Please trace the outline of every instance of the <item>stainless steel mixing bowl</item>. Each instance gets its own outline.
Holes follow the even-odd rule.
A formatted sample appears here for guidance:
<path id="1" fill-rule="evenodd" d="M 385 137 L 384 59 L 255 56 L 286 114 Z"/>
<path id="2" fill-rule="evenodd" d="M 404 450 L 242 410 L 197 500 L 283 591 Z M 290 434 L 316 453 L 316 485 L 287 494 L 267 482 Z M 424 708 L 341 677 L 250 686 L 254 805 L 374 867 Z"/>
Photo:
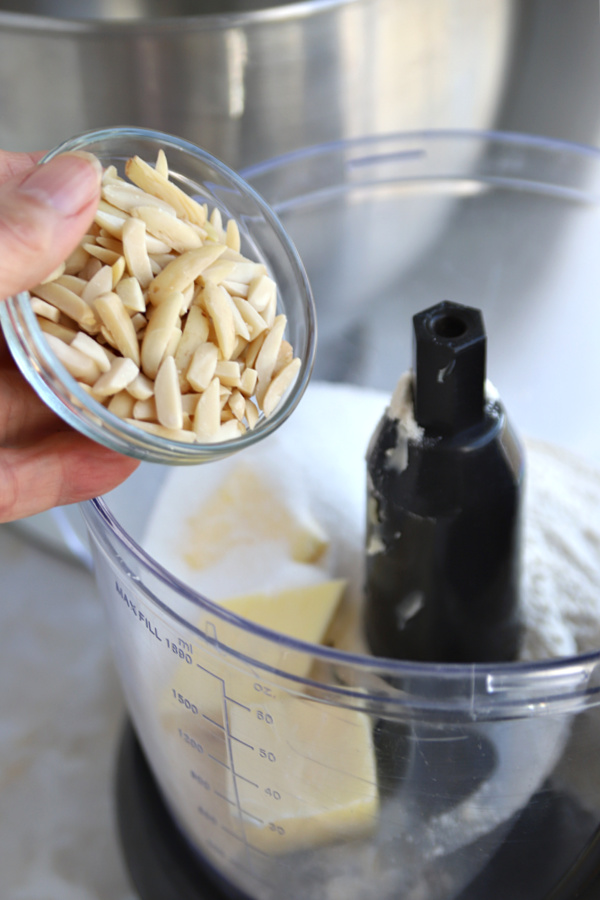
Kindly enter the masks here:
<path id="1" fill-rule="evenodd" d="M 225 4 L 209 0 L 89 0 L 4 0 L 0 4 L 0 146 L 17 150 L 36 147 L 46 149 L 81 131 L 126 124 L 165 131 L 191 141 L 235 168 L 313 143 L 365 134 L 424 127 L 488 127 L 495 119 L 507 79 L 514 40 L 516 0 L 338 0 L 315 0 L 285 4 L 270 0 L 229 0 Z"/>

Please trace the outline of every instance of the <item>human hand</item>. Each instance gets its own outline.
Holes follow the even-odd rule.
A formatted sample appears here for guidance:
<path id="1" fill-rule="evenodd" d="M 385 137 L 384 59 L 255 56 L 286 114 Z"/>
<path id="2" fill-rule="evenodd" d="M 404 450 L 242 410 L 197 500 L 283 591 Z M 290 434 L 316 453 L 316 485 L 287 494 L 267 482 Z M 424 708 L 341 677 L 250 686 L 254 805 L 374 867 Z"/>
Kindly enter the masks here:
<path id="1" fill-rule="evenodd" d="M 0 332 L 0 523 L 22 518 L 58 505 L 77 502 L 106 492 L 119 484 L 135 469 L 138 463 L 90 440 L 72 429 L 42 402 L 18 371 Z M 0 300 L 36 285 L 51 273 L 73 250 L 93 220 L 100 193 L 100 167 L 87 155 L 66 154 L 40 166 L 35 164 L 42 154 L 19 154 L 0 151 Z"/>

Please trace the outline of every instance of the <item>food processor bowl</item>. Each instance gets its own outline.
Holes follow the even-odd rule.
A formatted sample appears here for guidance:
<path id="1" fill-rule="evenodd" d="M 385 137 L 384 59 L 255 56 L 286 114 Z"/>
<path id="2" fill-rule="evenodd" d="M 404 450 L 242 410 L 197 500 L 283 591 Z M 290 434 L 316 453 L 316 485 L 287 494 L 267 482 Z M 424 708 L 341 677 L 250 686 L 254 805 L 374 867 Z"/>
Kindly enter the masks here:
<path id="1" fill-rule="evenodd" d="M 186 583 L 161 561 L 161 546 L 148 553 L 148 522 L 169 507 L 169 468 L 143 465 L 121 488 L 84 506 L 98 581 L 129 712 L 141 748 L 133 768 L 145 765 L 172 830 L 201 875 L 181 890 L 176 867 L 166 866 L 167 843 L 128 864 L 142 897 L 154 900 L 159 884 L 172 883 L 175 896 L 307 900 L 517 900 L 569 900 L 589 889 L 599 868 L 600 782 L 600 651 L 579 633 L 569 654 L 502 664 L 420 664 L 377 659 L 358 651 L 359 641 L 332 639 L 334 646 L 306 643 L 242 618 Z M 439 132 L 363 139 L 312 148 L 245 171 L 245 176 L 273 207 L 298 248 L 312 283 L 319 318 L 334 323 L 317 352 L 317 378 L 328 383 L 311 385 L 295 413 L 272 440 L 294 427 L 312 441 L 311 465 L 326 465 L 316 448 L 338 440 L 329 468 L 354 496 L 364 496 L 363 448 L 351 449 L 353 426 L 368 434 L 378 418 L 357 392 L 353 416 L 317 415 L 317 397 L 332 410 L 349 384 L 378 390 L 382 407 L 410 358 L 411 314 L 445 298 L 482 308 L 489 338 L 489 372 L 528 447 L 532 437 L 582 457 L 583 490 L 598 491 L 600 363 L 595 349 L 599 323 L 600 152 L 582 147 L 514 135 Z M 349 578 L 359 599 L 364 508 L 350 500 L 339 518 L 339 541 L 351 531 L 360 537 L 341 554 L 334 577 Z M 598 508 L 592 506 L 578 525 L 584 535 L 583 569 L 597 579 L 600 548 Z M 556 587 L 561 604 L 573 604 L 573 589 L 566 580 Z M 183 524 L 164 518 L 165 535 Z M 353 301 L 345 314 L 345 292 L 352 287 Z M 190 516 L 196 489 L 191 483 Z"/>

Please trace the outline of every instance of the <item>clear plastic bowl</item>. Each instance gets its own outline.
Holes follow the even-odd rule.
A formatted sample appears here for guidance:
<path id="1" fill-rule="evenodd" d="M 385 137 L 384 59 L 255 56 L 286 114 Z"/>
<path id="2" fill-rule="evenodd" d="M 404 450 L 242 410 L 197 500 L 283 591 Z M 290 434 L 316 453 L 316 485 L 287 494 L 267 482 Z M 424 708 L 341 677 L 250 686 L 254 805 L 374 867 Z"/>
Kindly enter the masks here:
<path id="1" fill-rule="evenodd" d="M 229 888 L 255 900 L 372 900 L 505 900 L 509 898 L 568 900 L 591 883 L 600 855 L 600 650 L 558 659 L 495 665 L 435 665 L 394 662 L 295 641 L 233 615 L 185 585 L 144 550 L 144 532 L 168 469 L 143 466 L 122 488 L 84 508 L 116 659 L 132 720 L 167 807 L 192 849 Z M 410 316 L 444 298 L 482 307 L 490 337 L 489 371 L 520 431 L 600 460 L 598 332 L 599 327 L 600 152 L 526 137 L 493 134 L 435 133 L 370 139 L 316 148 L 262 165 L 244 174 L 274 207 L 302 255 L 314 288 L 319 318 L 334 323 L 320 347 L 315 369 L 323 377 L 391 390 L 410 357 Z M 589 566 L 597 565 L 600 522 L 589 520 Z M 364 736 L 374 737 L 375 766 L 365 763 Z M 338 424 L 314 421 L 317 436 Z M 353 809 L 338 809 L 350 797 Z"/>
<path id="2" fill-rule="evenodd" d="M 0 322 L 12 353 L 23 374 L 46 403 L 67 422 L 87 436 L 120 452 L 148 461 L 172 464 L 195 464 L 228 455 L 254 443 L 271 433 L 288 417 L 299 401 L 309 380 L 314 358 L 316 335 L 314 304 L 304 268 L 290 240 L 270 208 L 236 173 L 201 149 L 182 139 L 158 132 L 137 128 L 120 127 L 86 133 L 66 141 L 45 156 L 42 163 L 61 153 L 82 150 L 94 153 L 105 167 L 115 165 L 121 175 L 127 159 L 134 155 L 153 163 L 161 147 L 166 153 L 173 181 L 184 190 L 222 213 L 224 220 L 235 219 L 239 227 L 243 252 L 251 259 L 263 262 L 278 285 L 278 311 L 288 315 L 287 336 L 302 364 L 295 383 L 270 417 L 261 416 L 257 425 L 239 438 L 219 443 L 184 443 L 151 434 L 118 418 L 90 396 L 55 357 L 38 325 L 26 291 L 10 299 L 0 307 Z"/>

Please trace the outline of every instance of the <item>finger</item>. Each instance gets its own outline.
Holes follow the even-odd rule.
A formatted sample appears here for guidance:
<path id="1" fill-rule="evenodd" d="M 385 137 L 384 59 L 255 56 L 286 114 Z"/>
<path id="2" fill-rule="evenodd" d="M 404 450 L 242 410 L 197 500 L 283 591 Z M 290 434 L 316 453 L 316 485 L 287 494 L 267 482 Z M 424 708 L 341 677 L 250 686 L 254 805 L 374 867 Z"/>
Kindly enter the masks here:
<path id="1" fill-rule="evenodd" d="M 0 331 L 0 446 L 14 445 L 28 442 L 36 437 L 40 437 L 50 432 L 70 427 L 49 408 L 39 397 L 17 368 Z"/>
<path id="2" fill-rule="evenodd" d="M 53 412 L 37 395 L 33 389 L 15 368 L 0 368 L 0 446 L 20 445 L 49 432 L 70 427 Z"/>
<path id="3" fill-rule="evenodd" d="M 0 151 L 0 183 L 30 168 L 44 156 L 44 152 L 21 153 L 5 151 Z"/>
<path id="4" fill-rule="evenodd" d="M 2 299 L 32 287 L 41 281 L 69 255 L 92 222 L 99 198 L 101 175 L 101 165 L 88 154 L 65 154 L 21 172 L 0 185 L 0 295 Z"/>
<path id="5" fill-rule="evenodd" d="M 7 522 L 26 517 L 60 505 L 78 502 L 103 494 L 117 486 L 135 470 L 139 461 L 121 455 L 90 440 L 75 432 L 69 430 L 53 434 L 22 448 L 0 450 L 0 522 Z"/>

